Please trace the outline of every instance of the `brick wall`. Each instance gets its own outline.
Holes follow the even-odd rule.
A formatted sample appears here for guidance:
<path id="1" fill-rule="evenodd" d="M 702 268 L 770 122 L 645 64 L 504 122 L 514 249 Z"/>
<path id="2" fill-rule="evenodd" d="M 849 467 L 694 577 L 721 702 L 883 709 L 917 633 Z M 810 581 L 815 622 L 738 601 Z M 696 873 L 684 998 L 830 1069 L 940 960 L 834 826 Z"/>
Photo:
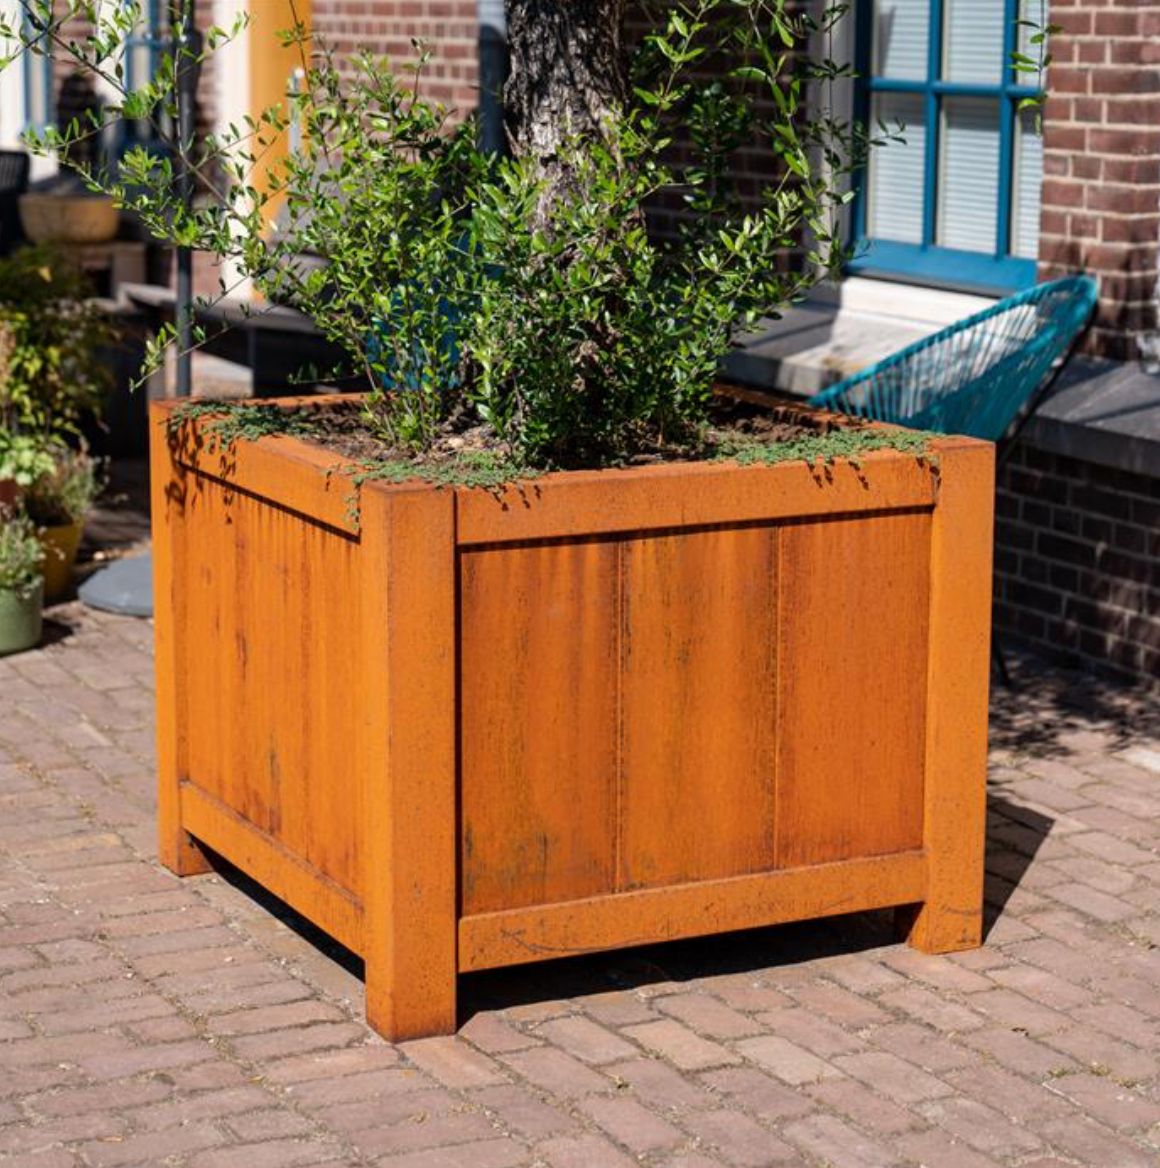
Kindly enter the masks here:
<path id="1" fill-rule="evenodd" d="M 1058 659 L 1131 680 L 1155 683 L 1160 677 L 1160 478 L 1144 477 L 1036 450 L 1023 441 L 1018 444 L 1000 478 L 997 499 L 995 563 L 995 622 L 1000 634 Z"/>
<path id="2" fill-rule="evenodd" d="M 1045 278 L 1080 269 L 1099 277 L 1101 308 L 1086 345 L 1089 351 L 1124 360 L 1138 355 L 1138 337 L 1156 327 L 1155 291 L 1160 253 L 1160 5 L 1136 0 L 1050 0 L 1050 20 L 1064 27 L 1050 45 L 1055 61 L 1048 78 L 1049 97 L 1044 120 L 1044 173 L 1040 272 Z"/>
<path id="3" fill-rule="evenodd" d="M 477 103 L 477 12 L 475 0 L 313 0 L 313 31 L 342 58 L 362 50 L 388 57 L 397 64 L 413 58 L 412 39 L 423 40 L 430 54 L 424 89 L 426 95 L 461 111 L 472 111 Z"/>

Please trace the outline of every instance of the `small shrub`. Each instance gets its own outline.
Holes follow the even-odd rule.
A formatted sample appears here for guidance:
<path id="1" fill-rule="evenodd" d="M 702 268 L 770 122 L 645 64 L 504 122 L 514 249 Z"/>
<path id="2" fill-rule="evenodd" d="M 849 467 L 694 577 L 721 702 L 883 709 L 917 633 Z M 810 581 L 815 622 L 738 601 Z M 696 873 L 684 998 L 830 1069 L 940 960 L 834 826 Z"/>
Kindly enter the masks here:
<path id="1" fill-rule="evenodd" d="M 13 591 L 25 593 L 35 586 L 40 578 L 44 553 L 31 521 L 22 513 L 6 513 L 0 508 L 0 590 Z"/>
<path id="2" fill-rule="evenodd" d="M 23 500 L 25 510 L 34 524 L 44 527 L 69 525 L 81 522 L 100 493 L 104 482 L 100 464 L 84 451 L 76 451 L 61 447 L 54 452 L 54 464 L 51 472 L 41 475 L 25 490 Z"/>

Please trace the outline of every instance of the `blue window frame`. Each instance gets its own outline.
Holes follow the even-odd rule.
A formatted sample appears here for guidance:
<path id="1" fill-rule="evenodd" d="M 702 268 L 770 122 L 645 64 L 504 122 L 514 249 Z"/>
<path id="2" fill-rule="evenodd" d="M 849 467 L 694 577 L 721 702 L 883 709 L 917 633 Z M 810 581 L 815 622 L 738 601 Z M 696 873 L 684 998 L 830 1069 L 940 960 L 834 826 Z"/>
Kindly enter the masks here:
<path id="1" fill-rule="evenodd" d="M 1009 292 L 1035 283 L 1041 151 L 1029 114 L 1017 111 L 1020 101 L 1035 94 L 1011 67 L 1021 0 L 858 0 L 856 116 L 868 123 L 903 121 L 905 146 L 892 143 L 874 150 L 855 197 L 852 230 L 858 251 L 848 270 L 972 290 Z"/>

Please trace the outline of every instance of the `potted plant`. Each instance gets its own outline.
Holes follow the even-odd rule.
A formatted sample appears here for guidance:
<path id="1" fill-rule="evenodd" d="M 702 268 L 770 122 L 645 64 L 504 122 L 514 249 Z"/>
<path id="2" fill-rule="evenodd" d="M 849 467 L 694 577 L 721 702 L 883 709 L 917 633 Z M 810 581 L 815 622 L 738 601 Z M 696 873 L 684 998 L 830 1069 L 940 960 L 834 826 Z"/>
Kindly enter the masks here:
<path id="1" fill-rule="evenodd" d="M 19 503 L 22 493 L 41 476 L 52 471 L 55 464 L 42 438 L 14 432 L 0 423 L 0 507 L 13 508 Z"/>
<path id="2" fill-rule="evenodd" d="M 844 71 L 807 53 L 840 14 L 812 23 L 777 0 L 704 0 L 670 7 L 625 66 L 620 0 L 574 5 L 511 0 L 512 75 L 505 93 L 513 158 L 482 156 L 471 128 L 422 96 L 423 60 L 406 79 L 365 56 L 342 69 L 295 29 L 307 76 L 294 111 L 303 145 L 255 191 L 248 171 L 289 119 L 276 109 L 238 138 L 172 154 L 211 178 L 192 207 L 177 197 L 168 161 L 130 151 L 118 176 L 88 173 L 166 239 L 226 256 L 272 300 L 304 308 L 375 388 L 358 403 L 316 398 L 240 407 L 155 404 L 152 459 L 161 861 L 183 875 L 206 870 L 210 849 L 227 857 L 366 959 L 368 1019 L 391 1039 L 454 1030 L 458 972 L 891 905 L 910 943 L 934 953 L 978 945 L 981 932 L 993 456 L 988 443 L 915 434 L 774 405 L 760 395 L 714 393 L 718 364 L 737 334 L 794 299 L 843 258 L 832 216 L 845 197 L 841 176 L 864 157 L 867 135 L 807 109 L 806 94 Z M 769 189 L 747 204 L 729 182 L 731 157 L 757 142 L 779 165 Z M 150 101 L 195 61 L 182 47 Z M 265 230 L 266 199 L 281 201 L 280 231 Z M 649 230 L 665 209 L 678 214 L 675 233 Z M 149 101 L 129 95 L 123 104 L 145 117 Z M 68 131 L 45 143 L 68 154 Z"/>
<path id="3" fill-rule="evenodd" d="M 53 603 L 63 598 L 70 589 L 85 518 L 102 487 L 99 464 L 85 450 L 74 450 L 63 446 L 55 448 L 53 470 L 40 476 L 24 491 L 24 508 L 36 528 L 45 552 L 43 564 L 46 602 Z"/>
<path id="4" fill-rule="evenodd" d="M 38 645 L 41 636 L 44 581 L 41 574 L 43 550 L 30 521 L 20 512 L 0 509 L 0 656 L 23 651 Z"/>
<path id="5" fill-rule="evenodd" d="M 84 272 L 57 246 L 24 247 L 0 260 L 0 427 L 43 443 L 67 437 L 79 437 L 82 422 L 99 415 L 111 382 L 111 373 L 98 354 L 119 341 L 119 333 L 106 310 L 93 298 L 93 286 Z"/>

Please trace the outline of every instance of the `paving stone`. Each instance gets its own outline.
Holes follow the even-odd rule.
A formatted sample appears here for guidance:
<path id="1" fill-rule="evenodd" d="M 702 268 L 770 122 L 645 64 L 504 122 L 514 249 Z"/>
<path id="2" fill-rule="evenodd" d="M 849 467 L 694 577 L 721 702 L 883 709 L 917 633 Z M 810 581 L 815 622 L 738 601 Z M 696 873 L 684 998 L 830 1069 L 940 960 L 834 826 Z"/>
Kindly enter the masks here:
<path id="1" fill-rule="evenodd" d="M 596 1096 L 581 1102 L 580 1109 L 613 1139 L 638 1155 L 669 1148 L 681 1143 L 686 1138 L 673 1125 L 633 1100 L 627 1098 Z"/>
<path id="2" fill-rule="evenodd" d="M 497 1065 L 457 1037 L 438 1037 L 402 1044 L 399 1049 L 409 1059 L 433 1078 L 446 1086 L 457 1088 L 483 1086 L 504 1081 L 504 1076 Z"/>
<path id="3" fill-rule="evenodd" d="M 857 1055 L 845 1056 L 836 1060 L 836 1065 L 842 1070 L 895 1102 L 906 1105 L 950 1094 L 953 1090 L 947 1084 L 890 1053 L 873 1051 Z"/>
<path id="4" fill-rule="evenodd" d="M 1106 1075 L 1079 1074 L 1059 1077 L 1044 1085 L 1073 1103 L 1082 1111 L 1097 1120 L 1121 1131 L 1132 1132 L 1148 1128 L 1160 1122 L 1160 1101 L 1145 1096 Z"/>
<path id="5" fill-rule="evenodd" d="M 645 1047 L 656 1052 L 682 1070 L 692 1071 L 739 1062 L 738 1056 L 719 1044 L 702 1037 L 688 1027 L 671 1020 L 667 1020 L 624 1028 L 623 1032 Z"/>
<path id="6" fill-rule="evenodd" d="M 817 1082 L 828 1077 L 835 1077 L 842 1074 L 836 1067 L 788 1041 L 775 1035 L 766 1035 L 738 1042 L 738 1050 L 750 1059 L 768 1068 L 783 1081 L 795 1085 Z"/>
<path id="7" fill-rule="evenodd" d="M 813 1109 L 810 1098 L 785 1086 L 769 1075 L 752 1068 L 738 1067 L 709 1072 L 701 1076 L 701 1081 L 767 1121 L 778 1121 L 799 1116 Z M 816 1087 L 810 1087 L 810 1094 L 814 1094 Z"/>
<path id="8" fill-rule="evenodd" d="M 635 1161 L 620 1151 L 610 1142 L 598 1136 L 586 1134 L 581 1136 L 560 1138 L 543 1143 L 537 1149 L 537 1160 L 553 1168 L 633 1168 Z"/>
<path id="9" fill-rule="evenodd" d="M 602 1076 L 564 1051 L 553 1048 L 538 1048 L 503 1056 L 507 1065 L 528 1080 L 534 1087 L 565 1099 L 572 1098 L 606 1089 L 610 1085 Z"/>
<path id="10" fill-rule="evenodd" d="M 1042 1142 L 1030 1131 L 1011 1122 L 994 1109 L 976 1100 L 959 1097 L 952 1097 L 933 1101 L 918 1108 L 925 1118 L 951 1134 L 956 1139 L 988 1155 L 1000 1160 L 1042 1150 Z"/>
<path id="11" fill-rule="evenodd" d="M 438 1148 L 379 1159 L 377 1163 L 385 1168 L 469 1168 L 507 1168 L 512 1168 L 531 1163 L 531 1158 L 527 1150 L 518 1142 L 501 1138 L 472 1143 L 469 1150 L 470 1160 L 465 1163 L 463 1147 Z"/>
<path id="12" fill-rule="evenodd" d="M 691 1112 L 684 1117 L 684 1125 L 700 1142 L 729 1163 L 754 1168 L 785 1162 L 793 1158 L 794 1152 L 792 1147 L 765 1129 L 743 1112 L 725 1109 Z"/>
<path id="13" fill-rule="evenodd" d="M 576 1123 L 569 1113 L 548 1104 L 521 1086 L 505 1085 L 485 1088 L 471 1093 L 471 1099 L 477 1105 L 494 1113 L 502 1125 L 529 1139 L 536 1140 L 575 1129 Z"/>
<path id="14" fill-rule="evenodd" d="M 658 998 L 655 1003 L 658 1010 L 679 1020 L 699 1034 L 720 1040 L 726 1040 L 753 1035 L 762 1029 L 758 1022 L 707 993 L 685 993 Z"/>
<path id="15" fill-rule="evenodd" d="M 899 1163 L 898 1159 L 886 1144 L 864 1135 L 842 1120 L 830 1115 L 819 1115 L 806 1118 L 787 1125 L 783 1130 L 784 1135 L 809 1153 L 835 1168 L 888 1168 Z"/>
<path id="16" fill-rule="evenodd" d="M 538 1034 L 549 1042 L 568 1050 L 583 1061 L 597 1065 L 622 1060 L 635 1054 L 635 1048 L 605 1027 L 583 1017 L 569 1017 L 547 1021 L 538 1028 Z"/>

